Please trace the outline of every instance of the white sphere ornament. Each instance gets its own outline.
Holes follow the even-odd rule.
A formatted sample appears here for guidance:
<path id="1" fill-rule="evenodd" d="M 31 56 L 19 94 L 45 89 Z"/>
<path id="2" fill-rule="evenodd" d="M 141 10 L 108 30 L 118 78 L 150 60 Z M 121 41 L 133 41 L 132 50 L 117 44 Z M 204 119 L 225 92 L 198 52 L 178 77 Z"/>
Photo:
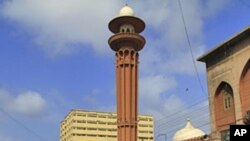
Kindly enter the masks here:
<path id="1" fill-rule="evenodd" d="M 134 16 L 134 10 L 130 7 L 127 5 L 122 8 L 121 9 L 119 13 L 119 16 Z"/>

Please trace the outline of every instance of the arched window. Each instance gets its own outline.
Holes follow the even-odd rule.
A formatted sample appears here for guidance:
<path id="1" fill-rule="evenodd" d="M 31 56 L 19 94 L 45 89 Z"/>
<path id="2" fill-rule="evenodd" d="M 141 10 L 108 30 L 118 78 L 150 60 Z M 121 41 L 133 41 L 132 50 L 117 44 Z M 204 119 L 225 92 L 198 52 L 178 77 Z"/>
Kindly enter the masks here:
<path id="1" fill-rule="evenodd" d="M 224 131 L 229 129 L 229 125 L 235 123 L 235 112 L 234 103 L 233 90 L 232 88 L 229 84 L 225 82 L 221 82 L 221 83 L 217 88 L 215 95 L 214 106 L 215 104 L 215 120 L 217 128 L 220 132 Z"/>
<path id="2" fill-rule="evenodd" d="M 121 25 L 120 28 L 120 32 L 121 32 L 124 33 L 122 32 L 130 33 L 134 33 L 134 29 L 133 25 L 129 24 L 123 24 L 125 25 Z"/>

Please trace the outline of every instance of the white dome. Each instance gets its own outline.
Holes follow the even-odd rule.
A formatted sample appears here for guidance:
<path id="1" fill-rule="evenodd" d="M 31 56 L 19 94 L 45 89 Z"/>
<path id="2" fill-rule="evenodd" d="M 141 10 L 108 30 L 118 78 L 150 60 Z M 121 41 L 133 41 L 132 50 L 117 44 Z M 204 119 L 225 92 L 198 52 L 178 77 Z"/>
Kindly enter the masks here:
<path id="1" fill-rule="evenodd" d="M 119 13 L 119 16 L 134 16 L 134 10 L 130 7 L 127 5 L 122 8 L 121 9 Z"/>
<path id="2" fill-rule="evenodd" d="M 188 120 L 186 126 L 180 130 L 176 132 L 173 138 L 173 141 L 181 141 L 193 138 L 204 136 L 206 134 L 203 131 L 197 128 L 194 128 L 190 122 L 188 118 Z"/>

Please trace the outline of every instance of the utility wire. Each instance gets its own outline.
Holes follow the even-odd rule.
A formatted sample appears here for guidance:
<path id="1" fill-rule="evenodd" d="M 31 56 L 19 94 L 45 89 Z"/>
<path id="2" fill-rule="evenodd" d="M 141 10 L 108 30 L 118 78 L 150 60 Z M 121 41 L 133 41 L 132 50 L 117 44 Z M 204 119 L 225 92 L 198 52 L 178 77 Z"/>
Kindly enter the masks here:
<path id="1" fill-rule="evenodd" d="M 163 117 L 159 119 L 155 120 L 155 122 L 160 122 L 167 118 L 172 117 L 180 113 L 181 112 L 183 112 L 183 110 L 179 110 L 170 115 Z M 202 103 L 203 102 L 204 102 L 208 99 L 204 98 L 206 99 L 201 99 L 201 101 L 199 101 L 187 107 L 187 109 L 188 109 Z"/>
<path id="2" fill-rule="evenodd" d="M 157 128 L 158 129 L 162 129 L 160 128 L 164 127 L 169 124 L 172 124 L 183 118 L 183 116 L 179 116 L 181 117 L 178 117 L 173 120 L 168 121 L 160 124 Z M 202 107 L 200 107 L 200 108 L 193 111 L 191 112 L 198 112 L 195 114 L 199 113 L 203 113 L 203 114 L 200 115 L 205 115 L 204 112 L 204 110 L 205 110 L 209 107 L 206 105 Z"/>
<path id="3" fill-rule="evenodd" d="M 217 121 L 223 120 L 228 118 L 226 115 L 225 117 L 215 118 L 215 119 L 211 121 L 211 118 L 209 122 L 206 123 L 217 123 Z M 243 118 L 240 118 L 236 119 L 236 117 L 234 122 L 237 123 L 237 121 L 243 120 Z M 236 110 L 234 114 L 234 115 L 241 114 L 241 111 L 236 112 Z M 167 130 L 165 129 L 169 128 L 169 126 L 165 126 L 165 128 L 162 128 L 161 131 L 163 130 Z M 198 118 L 202 119 L 202 116 L 198 117 Z M 176 123 L 175 121 L 176 125 L 178 125 L 177 121 Z M 167 132 L 173 131 L 171 130 Z M 230 108 L 235 108 L 233 107 L 232 107 Z"/>
<path id="4" fill-rule="evenodd" d="M 7 112 L 2 108 L 0 106 L 0 111 L 5 115 L 8 117 L 18 125 L 24 129 L 32 134 L 38 138 L 42 141 L 48 141 L 46 139 L 38 134 L 34 131 L 29 128 L 24 124 L 23 123 L 16 119 Z"/>
<path id="5" fill-rule="evenodd" d="M 190 114 L 196 112 L 198 112 L 203 111 L 204 113 L 204 110 L 208 109 L 208 104 L 206 104 L 206 105 L 198 107 L 199 108 L 193 109 L 193 110 L 188 113 Z M 169 122 L 164 122 L 164 121 L 160 123 L 160 126 L 162 126 L 167 123 Z M 178 120 L 180 118 L 184 118 L 182 117 L 178 117 L 173 119 L 174 120 Z M 182 115 L 181 115 L 179 116 L 184 116 Z M 184 114 L 184 113 L 183 112 L 183 114 Z"/>
<path id="6" fill-rule="evenodd" d="M 207 97 L 207 94 L 204 89 L 202 85 L 200 77 L 198 72 L 197 65 L 196 67 L 193 51 L 191 45 L 190 39 L 187 31 L 187 27 L 186 25 L 184 16 L 182 6 L 180 0 L 178 0 L 178 3 L 180 8 L 182 19 L 184 25 L 186 37 L 188 42 L 190 52 L 192 57 L 192 61 L 194 66 L 195 72 L 196 73 L 199 84 L 204 95 L 205 94 Z M 250 8 L 250 5 L 245 2 L 246 1 L 240 0 L 241 3 Z M 205 123 L 200 126 L 197 127 L 200 127 L 209 125 L 210 121 L 206 123 Z M 226 118 L 228 117 L 221 117 L 223 118 L 215 119 L 216 120 L 211 122 L 216 122 L 217 120 L 221 120 Z M 164 119 L 168 117 L 163 117 L 165 118 L 160 119 L 157 121 L 154 122 L 159 122 Z M 166 133 L 169 133 L 177 130 L 171 130 Z M 174 116 L 175 115 L 179 113 L 174 114 L 170 115 L 170 116 Z M 198 104 L 195 104 L 189 107 L 195 106 Z M 161 128 L 160 126 L 161 131 L 165 129 L 163 128 Z M 240 120 L 242 119 L 236 119 L 236 121 Z M 169 121 L 168 121 L 167 123 L 173 123 Z M 236 104 L 235 102 L 234 106 Z M 164 128 L 166 129 L 168 128 Z M 165 124 L 166 126 L 166 123 Z"/>
<path id="7" fill-rule="evenodd" d="M 181 121 L 170 122 L 169 124 L 162 127 L 156 126 L 155 128 L 155 132 L 166 130 L 170 129 L 173 130 L 179 130 L 179 129 L 184 127 L 185 126 L 179 123 L 183 123 L 184 120 L 179 120 Z M 205 123 L 209 122 L 209 118 L 207 117 L 209 117 L 209 113 L 206 113 L 202 114 L 199 116 L 192 118 L 191 121 L 197 123 L 202 123 L 206 122 Z"/>
<path id="8" fill-rule="evenodd" d="M 192 57 L 192 61 L 194 66 L 195 72 L 197 76 L 198 81 L 202 91 L 205 94 L 203 95 L 207 95 L 202 85 L 198 72 L 197 66 L 196 66 L 194 57 L 193 52 L 191 45 L 191 44 L 188 32 L 187 31 L 187 27 L 186 25 L 184 16 L 181 3 L 180 0 L 178 0 L 179 7 L 181 12 L 181 15 L 183 23 L 185 30 L 186 37 L 188 42 L 190 52 Z M 167 118 L 168 118 L 175 115 L 180 114 L 178 113 L 182 111 L 179 111 L 175 112 L 175 113 L 160 119 L 154 121 L 156 122 L 160 122 Z M 189 108 L 193 107 L 199 104 L 200 103 L 195 103 L 197 104 L 194 104 L 188 107 Z"/>
<path id="9" fill-rule="evenodd" d="M 185 33 L 187 40 L 190 52 L 192 59 L 192 61 L 194 68 L 197 78 L 198 81 L 201 89 L 203 93 L 205 96 L 206 97 L 207 97 L 207 93 L 205 91 L 201 82 L 200 76 L 199 75 L 197 66 L 195 62 L 196 61 L 194 56 L 190 40 L 189 35 L 188 33 L 186 24 L 183 12 L 182 6 L 180 0 L 178 0 L 178 2 L 181 14 L 183 25 L 184 25 Z"/>
<path id="10" fill-rule="evenodd" d="M 165 127 L 157 127 L 156 125 L 155 129 L 156 129 L 155 133 L 159 132 L 163 132 L 161 131 L 166 130 L 167 130 L 170 126 L 171 130 L 167 132 L 176 131 L 177 130 L 175 127 L 175 130 L 171 127 L 174 127 L 172 124 L 176 125 L 180 124 L 176 121 L 172 122 L 168 123 L 170 124 L 165 124 Z M 207 124 L 212 123 L 217 123 L 217 121 L 223 120 L 229 117 L 222 117 L 220 118 L 216 118 L 211 121 L 211 118 L 209 122 L 207 122 Z M 198 119 L 196 121 L 199 119 L 203 119 L 204 118 L 202 117 L 207 115 L 203 114 L 202 115 L 194 119 Z M 235 110 L 234 115 L 240 115 L 241 113 L 241 111 L 236 112 Z M 236 102 L 235 100 L 233 105 L 237 105 L 240 104 L 240 101 Z M 244 118 L 237 118 L 239 119 L 235 119 L 235 121 L 236 123 Z M 205 114 L 208 114 L 207 116 L 209 116 L 208 112 L 208 113 Z M 235 107 L 230 107 L 233 108 Z M 193 119 L 192 121 L 194 121 Z"/>
<path id="11" fill-rule="evenodd" d="M 227 118 L 228 117 L 220 117 L 222 118 L 213 119 L 215 120 L 211 121 L 211 123 L 214 123 L 219 120 Z M 238 102 L 234 101 L 234 106 L 230 108 L 235 108 L 235 105 L 238 105 L 242 103 L 239 101 Z M 234 115 L 241 115 L 242 114 L 240 110 L 237 112 L 235 111 Z M 165 128 L 163 127 L 159 128 L 162 130 L 164 130 L 170 127 L 165 124 Z M 174 123 L 177 125 L 178 123 L 176 120 L 175 122 L 171 122 L 171 124 Z M 241 118 L 239 119 L 235 119 L 235 121 L 238 121 L 243 119 Z M 201 116 L 198 118 L 203 118 Z M 156 129 L 158 129 L 157 126 Z M 195 105 L 197 105 L 196 103 Z M 160 122 L 159 124 L 161 124 Z"/>

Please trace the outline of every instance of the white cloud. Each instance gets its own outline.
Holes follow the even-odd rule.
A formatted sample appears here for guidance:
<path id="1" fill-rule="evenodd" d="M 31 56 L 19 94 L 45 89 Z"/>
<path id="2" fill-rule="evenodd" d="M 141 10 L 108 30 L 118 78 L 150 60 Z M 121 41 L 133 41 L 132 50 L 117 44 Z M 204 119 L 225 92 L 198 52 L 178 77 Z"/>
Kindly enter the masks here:
<path id="1" fill-rule="evenodd" d="M 103 1 L 95 0 L 38 0 L 8 0 L 2 3 L 2 8 L 1 12 L 3 16 L 11 21 L 21 24 L 27 31 L 31 32 L 34 36 L 34 42 L 40 46 L 44 50 L 51 55 L 66 54 L 73 52 L 79 49 L 79 45 L 84 46 L 83 44 L 90 44 L 96 52 L 101 53 L 106 52 L 108 47 L 107 41 L 109 33 L 107 25 L 108 25 L 109 20 L 118 14 L 118 7 L 119 1 L 113 0 L 107 0 Z"/>
<path id="2" fill-rule="evenodd" d="M 27 92 L 22 93 L 18 95 L 14 100 L 13 98 L 13 103 L 9 106 L 12 110 L 17 112 L 20 113 L 27 115 L 35 115 L 43 111 L 45 107 L 46 103 L 44 99 L 43 99 L 39 93 L 31 91 L 27 91 Z"/>
<path id="3" fill-rule="evenodd" d="M 110 34 L 107 27 L 108 22 L 118 14 L 119 9 L 122 5 L 123 2 L 115 0 L 107 0 L 103 1 L 93 0 L 42 0 L 7 0 L 0 3 L 1 9 L 0 14 L 7 19 L 11 21 L 19 24 L 24 28 L 25 32 L 29 32 L 35 36 L 33 41 L 37 44 L 44 50 L 51 55 L 67 54 L 78 50 L 82 47 L 86 47 L 86 44 L 91 46 L 96 52 L 101 53 L 109 51 L 107 48 L 107 40 Z M 154 41 L 148 41 L 150 42 L 154 42 L 151 47 L 155 47 L 160 44 L 162 47 L 174 49 L 183 48 L 186 43 L 180 12 L 177 1 L 163 0 L 156 1 L 146 0 L 142 2 L 138 1 L 131 1 L 131 6 L 135 8 L 136 14 L 143 18 L 148 26 L 154 28 L 156 32 L 162 34 Z M 201 2 L 198 0 L 191 0 L 189 1 L 181 0 L 186 21 L 191 40 L 194 41 L 195 46 L 200 45 L 200 41 L 203 37 L 203 33 L 202 29 L 205 17 L 213 15 L 225 6 L 227 0 L 214 0 Z"/>
<path id="4" fill-rule="evenodd" d="M 39 93 L 32 91 L 28 91 L 21 93 L 16 96 L 12 96 L 8 91 L 2 88 L 0 88 L 0 105 L 2 108 L 8 112 L 12 112 L 13 113 L 31 117 L 32 116 L 37 116 L 44 112 L 44 111 L 46 107 L 46 102 L 41 96 Z"/>
<path id="5" fill-rule="evenodd" d="M 154 114 L 157 118 L 161 117 L 167 112 L 172 112 L 177 109 L 181 107 L 183 103 L 182 103 L 180 99 L 173 95 L 167 98 L 163 98 L 167 91 L 176 87 L 177 83 L 175 79 L 159 75 L 155 75 L 157 76 L 152 76 L 142 77 L 139 81 L 139 94 L 140 98 L 139 102 L 140 108 L 139 108 L 141 113 L 147 113 Z M 169 107 L 165 106 L 164 107 L 165 103 L 171 104 L 172 103 L 173 104 L 175 108 L 171 107 L 169 110 Z M 161 106 L 161 109 L 159 109 L 159 106 Z"/>

